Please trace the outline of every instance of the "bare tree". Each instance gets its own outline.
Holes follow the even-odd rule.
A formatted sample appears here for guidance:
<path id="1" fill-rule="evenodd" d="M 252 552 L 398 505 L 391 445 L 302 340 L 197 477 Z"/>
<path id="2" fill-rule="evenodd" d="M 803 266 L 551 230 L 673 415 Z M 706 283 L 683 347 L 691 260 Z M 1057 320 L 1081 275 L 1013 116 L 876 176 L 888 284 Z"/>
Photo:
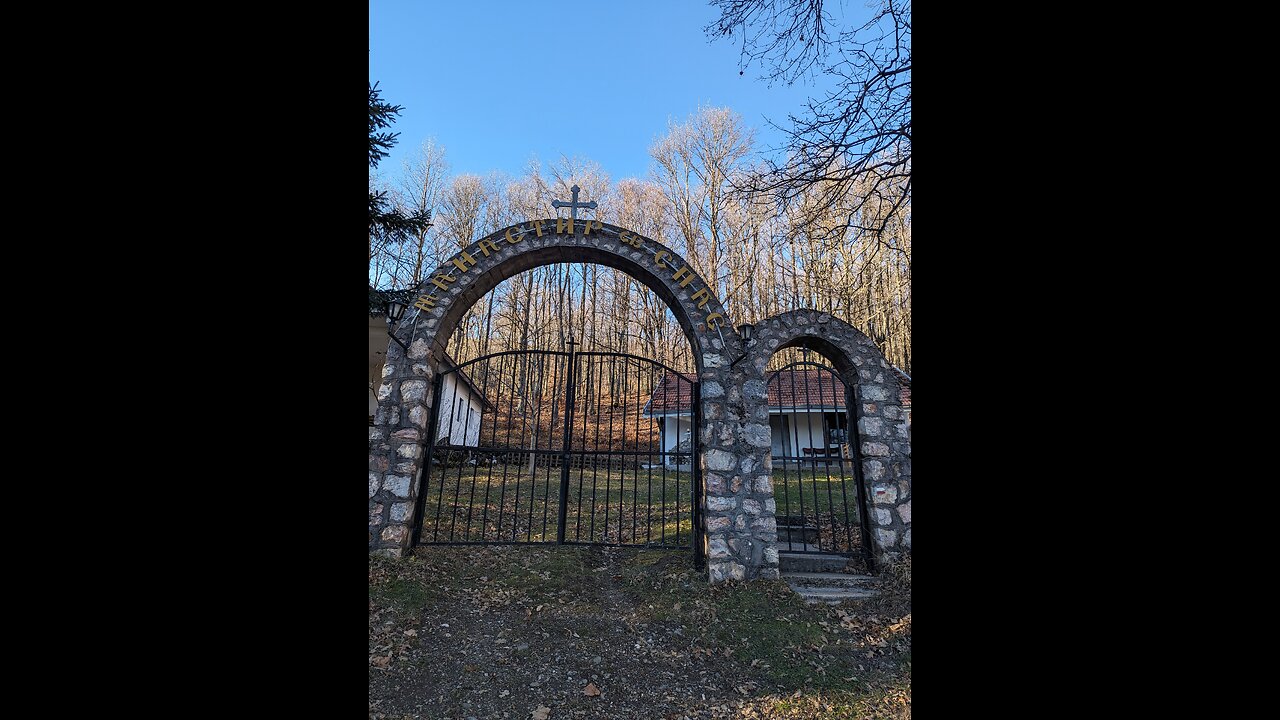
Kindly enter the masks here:
<path id="1" fill-rule="evenodd" d="M 909 210 L 911 191 L 911 0 L 880 0 L 871 19 L 858 26 L 842 27 L 826 10 L 823 0 L 710 0 L 721 12 L 720 18 L 703 29 L 710 38 L 733 37 L 735 31 L 742 40 L 741 67 L 760 62 L 766 81 L 791 83 L 820 74 L 835 81 L 835 89 L 807 102 L 804 115 L 790 115 L 783 159 L 770 162 L 768 168 L 744 187 L 767 193 L 786 204 L 794 201 L 815 183 L 823 183 L 822 193 L 810 199 L 829 209 L 842 206 L 848 196 L 858 199 L 845 211 L 841 225 L 819 239 L 825 242 L 842 239 L 850 227 L 882 236 L 893 217 Z"/>
<path id="2" fill-rule="evenodd" d="M 435 207 L 448 172 L 448 164 L 445 155 L 445 148 L 435 143 L 434 139 L 429 139 L 422 143 L 419 153 L 415 158 L 404 160 L 399 193 L 400 204 L 408 210 L 415 212 L 425 212 Z M 431 246 L 428 242 L 428 236 L 432 228 L 426 227 L 416 232 L 406 254 L 410 269 L 407 285 L 417 285 L 440 258 L 440 248 Z"/>

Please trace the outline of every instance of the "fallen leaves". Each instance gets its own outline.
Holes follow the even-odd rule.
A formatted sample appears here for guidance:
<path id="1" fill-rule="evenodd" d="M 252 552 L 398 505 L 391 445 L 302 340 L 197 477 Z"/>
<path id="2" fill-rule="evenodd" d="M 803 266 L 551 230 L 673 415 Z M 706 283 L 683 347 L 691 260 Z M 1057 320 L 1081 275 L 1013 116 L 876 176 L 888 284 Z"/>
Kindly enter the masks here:
<path id="1" fill-rule="evenodd" d="M 587 696 L 594 697 L 600 696 L 601 692 L 595 684 L 591 681 L 583 690 L 583 694 Z"/>
<path id="2" fill-rule="evenodd" d="M 548 720 L 550 712 L 550 708 L 545 706 L 540 706 L 531 714 L 531 720 Z"/>
<path id="3" fill-rule="evenodd" d="M 370 658 L 370 663 L 375 667 L 381 669 L 387 669 L 391 660 L 391 656 L 376 656 Z"/>

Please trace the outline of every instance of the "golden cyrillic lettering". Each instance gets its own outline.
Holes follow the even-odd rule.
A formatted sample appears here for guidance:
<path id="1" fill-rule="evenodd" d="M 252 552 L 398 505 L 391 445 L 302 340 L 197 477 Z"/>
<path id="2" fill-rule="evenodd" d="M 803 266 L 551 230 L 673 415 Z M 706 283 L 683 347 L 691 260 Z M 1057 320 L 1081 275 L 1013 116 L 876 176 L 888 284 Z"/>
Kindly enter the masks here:
<path id="1" fill-rule="evenodd" d="M 723 319 L 723 315 L 720 313 L 710 313 L 706 319 L 706 323 L 709 330 L 716 330 L 720 328 L 719 320 Z"/>
<path id="2" fill-rule="evenodd" d="M 413 306 L 423 310 L 429 310 L 435 307 L 435 300 L 434 296 L 425 295 L 418 297 Z"/>
<path id="3" fill-rule="evenodd" d="M 683 266 L 674 272 L 673 277 L 674 280 L 680 280 L 682 277 L 687 276 L 684 280 L 680 282 L 680 287 L 683 288 L 688 286 L 694 280 L 694 275 L 687 266 Z"/>
<path id="4" fill-rule="evenodd" d="M 691 300 L 697 300 L 702 298 L 697 307 L 700 309 L 706 305 L 711 298 L 711 296 L 707 288 L 702 288 L 691 295 Z"/>
<path id="5" fill-rule="evenodd" d="M 446 291 L 448 288 L 448 283 L 455 282 L 456 279 L 451 275 L 443 273 L 438 273 L 433 277 L 431 278 L 431 282 L 441 289 Z"/>
<path id="6" fill-rule="evenodd" d="M 541 237 L 543 233 L 543 229 L 544 221 L 540 220 L 531 221 L 537 237 Z"/>
<path id="7" fill-rule="evenodd" d="M 594 225 L 594 229 L 598 231 L 602 230 L 602 223 L 597 220 L 585 220 L 584 235 L 589 235 Z"/>
<path id="8" fill-rule="evenodd" d="M 672 255 L 666 250 L 659 250 L 654 257 L 655 264 L 662 268 L 670 268 L 671 266 L 662 261 L 663 259 Z"/>
<path id="9" fill-rule="evenodd" d="M 572 218 L 556 218 L 556 233 L 564 233 L 573 234 L 575 224 Z"/>
<path id="10" fill-rule="evenodd" d="M 492 253 L 497 253 L 499 250 L 498 246 L 491 240 L 486 238 L 477 241 L 477 246 L 484 256 L 487 257 Z"/>
<path id="11" fill-rule="evenodd" d="M 458 258 L 453 259 L 451 262 L 458 268 L 460 272 L 466 272 L 468 268 L 476 265 L 476 259 L 464 249 L 460 254 Z"/>
<path id="12" fill-rule="evenodd" d="M 523 235 L 520 233 L 519 228 L 516 228 L 516 234 L 513 239 L 512 229 L 508 228 L 505 234 L 505 240 L 510 244 L 515 244 L 523 240 Z"/>

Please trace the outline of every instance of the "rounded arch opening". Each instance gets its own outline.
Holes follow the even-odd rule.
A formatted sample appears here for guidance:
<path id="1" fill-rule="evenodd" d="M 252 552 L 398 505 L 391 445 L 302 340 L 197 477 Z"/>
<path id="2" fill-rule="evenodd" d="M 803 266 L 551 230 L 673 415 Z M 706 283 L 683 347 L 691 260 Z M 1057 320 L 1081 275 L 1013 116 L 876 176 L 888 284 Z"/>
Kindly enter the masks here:
<path id="1" fill-rule="evenodd" d="M 553 221 L 535 221 L 501 230 L 479 240 L 430 276 L 418 288 L 436 307 L 410 309 L 400 327 L 410 326 L 408 342 L 425 338 L 435 358 L 443 357 L 450 337 L 466 313 L 499 284 L 523 272 L 560 263 L 599 264 L 624 273 L 646 287 L 665 303 L 690 345 L 696 372 L 701 376 L 708 361 L 718 368 L 722 359 L 741 349 L 740 337 L 724 314 L 724 310 L 697 272 L 676 254 L 661 244 L 612 225 L 592 222 L 598 234 L 548 232 Z M 545 226 L 546 230 L 537 235 L 533 230 Z M 482 258 L 477 248 L 486 250 Z"/>
<path id="2" fill-rule="evenodd" d="M 669 304 L 645 284 L 624 271 L 598 262 L 553 262 L 526 269 L 503 280 L 462 311 L 446 341 L 445 351 L 455 364 L 498 352 L 525 350 L 563 351 L 568 338 L 573 338 L 577 351 L 600 351 L 624 353 L 646 357 L 687 374 L 695 374 L 694 345 Z"/>
<path id="3" fill-rule="evenodd" d="M 798 334 L 767 355 L 764 364 L 770 434 L 769 460 L 776 510 L 778 552 L 806 555 L 839 555 L 847 558 L 847 569 L 863 574 L 874 572 L 875 564 L 868 530 L 865 482 L 861 473 L 857 426 L 857 366 L 841 348 L 819 335 Z"/>

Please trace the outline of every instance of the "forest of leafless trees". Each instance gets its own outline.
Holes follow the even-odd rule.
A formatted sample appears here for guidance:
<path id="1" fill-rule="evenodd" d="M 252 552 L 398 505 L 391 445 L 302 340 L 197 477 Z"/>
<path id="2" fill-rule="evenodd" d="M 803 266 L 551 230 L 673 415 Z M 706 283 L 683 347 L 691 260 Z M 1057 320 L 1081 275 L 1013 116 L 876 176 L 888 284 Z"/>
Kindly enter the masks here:
<path id="1" fill-rule="evenodd" d="M 911 373 L 911 203 L 884 204 L 886 216 L 850 227 L 850 208 L 871 212 L 858 185 L 841 178 L 828 187 L 819 179 L 791 201 L 781 205 L 767 193 L 742 190 L 761 168 L 749 165 L 757 151 L 752 129 L 731 109 L 707 107 L 680 123 L 674 123 L 652 146 L 649 177 L 614 180 L 591 160 L 563 157 L 547 165 L 531 160 L 522 176 L 450 174 L 445 149 L 431 141 L 424 143 L 394 183 L 371 177 L 371 189 L 384 190 L 405 211 L 431 209 L 434 225 L 404 243 L 370 243 L 369 282 L 376 289 L 412 288 L 459 249 L 492 232 L 526 220 L 568 214 L 551 206 L 552 199 L 568 200 L 572 184 L 582 187 L 580 200 L 600 203 L 584 216 L 616 224 L 663 243 L 684 256 L 712 286 L 735 326 L 789 310 L 807 307 L 829 312 L 869 334 L 898 368 Z M 692 368 L 688 341 L 659 296 L 625 274 L 596 264 L 556 264 L 533 269 L 506 280 L 471 308 L 449 342 L 450 353 L 459 361 L 499 351 L 524 348 L 561 349 L 565 338 L 572 335 L 580 350 L 610 350 L 636 353 L 682 369 Z M 880 187 L 893 180 L 863 174 L 859 183 Z"/>

